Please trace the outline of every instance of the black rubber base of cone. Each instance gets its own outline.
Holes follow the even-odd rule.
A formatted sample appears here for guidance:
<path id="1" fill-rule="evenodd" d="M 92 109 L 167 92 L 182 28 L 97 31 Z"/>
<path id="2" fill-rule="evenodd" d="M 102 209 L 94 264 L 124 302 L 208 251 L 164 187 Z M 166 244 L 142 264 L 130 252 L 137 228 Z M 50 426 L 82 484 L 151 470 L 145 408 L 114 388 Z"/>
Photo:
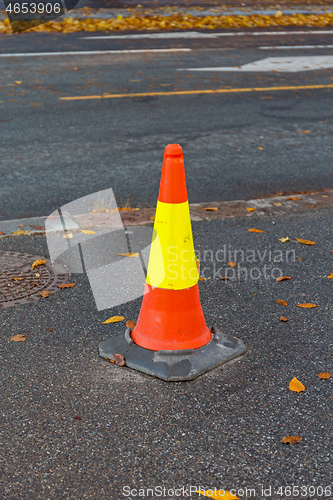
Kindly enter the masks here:
<path id="1" fill-rule="evenodd" d="M 191 380 L 204 373 L 244 353 L 246 349 L 242 340 L 229 335 L 223 334 L 213 327 L 212 335 L 212 339 L 209 343 L 202 347 L 197 349 L 179 350 L 166 350 L 154 351 L 143 348 L 134 343 L 130 336 L 131 330 L 128 328 L 125 333 L 113 337 L 103 342 L 99 346 L 99 353 L 101 357 L 109 360 L 114 361 L 114 354 L 121 354 L 125 359 L 126 366 L 167 381 L 180 381 Z"/>

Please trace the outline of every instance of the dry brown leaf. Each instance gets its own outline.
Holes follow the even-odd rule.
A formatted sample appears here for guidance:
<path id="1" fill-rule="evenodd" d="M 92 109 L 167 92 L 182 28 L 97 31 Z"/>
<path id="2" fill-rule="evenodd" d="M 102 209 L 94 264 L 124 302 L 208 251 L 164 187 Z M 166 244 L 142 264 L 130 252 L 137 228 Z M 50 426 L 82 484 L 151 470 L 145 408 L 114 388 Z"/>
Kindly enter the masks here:
<path id="1" fill-rule="evenodd" d="M 284 322 L 288 322 L 289 321 L 288 318 L 281 316 L 280 319 L 280 321 Z"/>
<path id="2" fill-rule="evenodd" d="M 255 228 L 252 228 L 248 229 L 248 232 L 259 233 L 266 233 L 266 231 L 260 230 Z"/>
<path id="3" fill-rule="evenodd" d="M 296 304 L 297 307 L 306 308 L 313 308 L 318 307 L 318 305 L 311 303 L 305 303 L 301 304 Z"/>
<path id="4" fill-rule="evenodd" d="M 277 277 L 276 281 L 279 282 L 286 280 L 288 280 L 292 279 L 291 277 L 287 276 L 282 276 L 278 278 Z"/>
<path id="5" fill-rule="evenodd" d="M 227 263 L 228 266 L 232 268 L 236 267 L 237 265 L 237 263 L 232 261 L 231 261 Z"/>
<path id="6" fill-rule="evenodd" d="M 206 281 L 206 278 L 202 277 L 199 277 L 199 280 L 202 281 Z"/>
<path id="7" fill-rule="evenodd" d="M 63 236 L 64 239 L 72 239 L 73 237 L 73 233 L 71 232 L 66 232 Z"/>
<path id="8" fill-rule="evenodd" d="M 118 322 L 123 321 L 125 318 L 122 316 L 114 316 L 112 317 L 111 317 L 102 323 L 102 324 L 106 324 Z"/>
<path id="9" fill-rule="evenodd" d="M 321 372 L 323 373 L 319 373 L 318 376 L 319 378 L 324 380 L 325 379 L 329 379 L 331 376 L 329 372 Z"/>
<path id="10" fill-rule="evenodd" d="M 17 334 L 13 336 L 12 336 L 10 340 L 14 342 L 21 342 L 26 340 L 26 337 L 22 334 Z"/>
<path id="11" fill-rule="evenodd" d="M 302 199 L 301 197 L 293 196 L 291 197 L 286 198 L 286 200 L 297 201 L 303 200 Z"/>
<path id="12" fill-rule="evenodd" d="M 290 381 L 289 385 L 289 389 L 294 392 L 298 392 L 297 393 L 301 392 L 305 390 L 305 386 L 295 377 Z"/>
<path id="13" fill-rule="evenodd" d="M 24 277 L 11 277 L 12 280 L 16 281 L 20 281 L 24 279 Z"/>
<path id="14" fill-rule="evenodd" d="M 204 207 L 204 210 L 209 211 L 217 211 L 218 209 L 218 207 Z"/>
<path id="15" fill-rule="evenodd" d="M 126 323 L 126 327 L 131 329 L 132 331 L 136 325 L 136 322 L 132 320 L 127 320 Z"/>
<path id="16" fill-rule="evenodd" d="M 2 231 L 0 231 L 0 235 L 4 235 L 6 234 Z"/>
<path id="17" fill-rule="evenodd" d="M 58 288 L 62 289 L 65 288 L 70 288 L 75 286 L 77 284 L 75 283 L 64 283 L 59 285 L 58 284 Z"/>
<path id="18" fill-rule="evenodd" d="M 46 298 L 50 296 L 51 295 L 53 294 L 48 290 L 43 290 L 45 291 L 41 291 L 40 294 L 42 297 Z"/>
<path id="19" fill-rule="evenodd" d="M 285 444 L 298 444 L 302 439 L 302 437 L 300 436 L 285 436 L 287 437 L 283 437 L 282 442 Z"/>
<path id="20" fill-rule="evenodd" d="M 249 212 L 257 211 L 256 210 L 256 208 L 252 207 L 248 207 L 245 209 Z"/>
<path id="21" fill-rule="evenodd" d="M 92 234 L 96 234 L 96 232 L 91 230 L 81 230 L 81 232 L 88 235 Z"/>
<path id="22" fill-rule="evenodd" d="M 290 241 L 289 237 L 283 237 L 279 239 L 279 241 L 284 243 L 285 242 Z"/>
<path id="23" fill-rule="evenodd" d="M 113 356 L 114 358 L 114 362 L 119 366 L 124 366 L 125 364 L 125 359 L 123 355 L 121 354 L 115 354 Z"/>
<path id="24" fill-rule="evenodd" d="M 138 253 L 128 252 L 124 253 L 120 253 L 115 255 L 121 256 L 128 257 L 137 257 L 141 254 Z"/>
<path id="25" fill-rule="evenodd" d="M 32 265 L 31 270 L 38 266 L 45 264 L 46 264 L 46 260 L 44 259 L 40 259 L 35 261 L 34 261 Z"/>
<path id="26" fill-rule="evenodd" d="M 230 279 L 226 276 L 223 276 L 219 279 L 224 280 L 228 280 Z"/>
<path id="27" fill-rule="evenodd" d="M 315 242 L 310 240 L 296 238 L 294 238 L 298 241 L 303 244 L 308 245 L 315 245 Z"/>
<path id="28" fill-rule="evenodd" d="M 53 327 L 45 327 L 44 329 L 49 331 L 52 332 L 53 332 Z"/>
<path id="29" fill-rule="evenodd" d="M 284 300 L 277 300 L 276 303 L 279 304 L 286 306 L 288 305 L 286 301 Z"/>
<path id="30" fill-rule="evenodd" d="M 327 276 L 328 279 L 332 279 L 333 277 L 333 273 L 329 273 L 331 274 Z"/>

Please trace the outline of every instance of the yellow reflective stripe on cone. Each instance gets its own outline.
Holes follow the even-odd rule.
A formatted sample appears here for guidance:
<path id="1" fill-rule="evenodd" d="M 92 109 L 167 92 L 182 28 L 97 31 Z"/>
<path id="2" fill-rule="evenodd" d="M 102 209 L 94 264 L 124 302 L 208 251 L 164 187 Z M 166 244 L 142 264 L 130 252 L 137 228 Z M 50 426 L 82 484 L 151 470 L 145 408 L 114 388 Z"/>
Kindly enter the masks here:
<path id="1" fill-rule="evenodd" d="M 188 201 L 181 203 L 174 204 L 158 201 L 156 211 L 153 235 L 148 266 L 147 277 L 147 283 L 152 286 L 161 288 L 178 290 L 188 288 L 194 286 L 198 281 L 199 277 L 194 250 L 189 207 Z"/>

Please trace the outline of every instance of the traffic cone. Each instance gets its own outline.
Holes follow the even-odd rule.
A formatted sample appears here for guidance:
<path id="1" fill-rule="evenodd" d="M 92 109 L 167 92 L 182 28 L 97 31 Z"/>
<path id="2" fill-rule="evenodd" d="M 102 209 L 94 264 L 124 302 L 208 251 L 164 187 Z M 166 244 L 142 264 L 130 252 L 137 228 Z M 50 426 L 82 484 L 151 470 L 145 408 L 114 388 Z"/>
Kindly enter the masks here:
<path id="1" fill-rule="evenodd" d="M 144 296 L 138 320 L 133 330 L 127 329 L 124 335 L 119 335 L 101 343 L 99 350 L 102 357 L 114 361 L 114 354 L 123 354 L 127 366 L 168 381 L 177 380 L 189 380 L 245 352 L 245 346 L 241 340 L 219 332 L 215 327 L 209 330 L 206 324 L 200 301 L 198 283 L 199 278 L 198 263 L 194 250 L 182 149 L 177 143 L 166 146 L 165 151 L 151 247 L 150 252 Z"/>

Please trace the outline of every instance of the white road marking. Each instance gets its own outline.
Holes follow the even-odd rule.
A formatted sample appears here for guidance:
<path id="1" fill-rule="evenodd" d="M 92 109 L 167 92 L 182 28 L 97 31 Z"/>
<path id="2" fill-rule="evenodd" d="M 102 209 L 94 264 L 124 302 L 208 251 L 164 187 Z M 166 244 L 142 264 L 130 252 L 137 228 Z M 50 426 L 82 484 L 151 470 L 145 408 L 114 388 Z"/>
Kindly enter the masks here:
<path id="1" fill-rule="evenodd" d="M 182 68 L 178 71 L 208 71 L 239 72 L 267 72 L 271 71 L 286 72 L 295 72 L 333 68 L 333 56 L 302 56 L 298 57 L 272 57 L 263 59 L 240 66 L 220 67 L 192 68 Z"/>
<path id="2" fill-rule="evenodd" d="M 153 33 L 120 35 L 111 35 L 95 36 L 81 37 L 79 38 L 89 40 L 110 39 L 168 39 L 191 38 L 210 38 L 242 36 L 255 36 L 296 35 L 333 34 L 333 30 L 327 31 L 321 31 L 290 31 L 268 32 L 234 32 L 212 33 L 205 33 L 192 31 L 184 32 Z"/>
<path id="3" fill-rule="evenodd" d="M 296 49 L 305 49 L 324 48 L 333 48 L 333 45 L 299 45 L 297 46 L 270 46 L 260 47 L 258 48 L 264 50 L 275 49 L 287 49 L 291 50 Z"/>
<path id="4" fill-rule="evenodd" d="M 188 52 L 193 49 L 187 48 L 169 48 L 167 49 L 144 49 L 122 50 L 109 50 L 87 51 L 79 51 L 57 52 L 48 52 L 26 53 L 18 53 L 0 54 L 0 57 L 32 57 L 55 56 L 78 55 L 90 55 L 117 54 L 146 53 L 174 52 Z"/>

